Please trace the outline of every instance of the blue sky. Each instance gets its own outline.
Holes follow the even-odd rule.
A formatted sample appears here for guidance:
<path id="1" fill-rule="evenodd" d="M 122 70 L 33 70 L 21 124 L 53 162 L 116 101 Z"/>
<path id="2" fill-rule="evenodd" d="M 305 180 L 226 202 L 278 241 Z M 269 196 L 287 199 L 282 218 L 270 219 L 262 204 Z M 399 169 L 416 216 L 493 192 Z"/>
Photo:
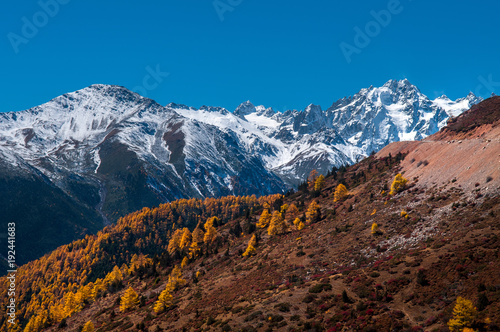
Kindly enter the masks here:
<path id="1" fill-rule="evenodd" d="M 471 90 L 487 98 L 493 91 L 500 95 L 500 43 L 498 23 L 499 1 L 430 1 L 424 0 L 338 1 L 190 0 L 98 1 L 94 0 L 43 0 L 39 1 L 7 1 L 0 15 L 0 111 L 18 111 L 38 105 L 64 93 L 80 89 L 95 83 L 121 85 L 142 93 L 164 105 L 172 101 L 198 107 L 203 105 L 222 106 L 232 111 L 239 103 L 248 100 L 280 110 L 305 108 L 311 102 L 326 108 L 338 99 L 355 93 L 364 87 L 381 85 L 390 79 L 407 78 L 431 98 L 446 94 L 453 99 L 464 96 Z M 367 36 L 355 38 L 359 31 Z"/>

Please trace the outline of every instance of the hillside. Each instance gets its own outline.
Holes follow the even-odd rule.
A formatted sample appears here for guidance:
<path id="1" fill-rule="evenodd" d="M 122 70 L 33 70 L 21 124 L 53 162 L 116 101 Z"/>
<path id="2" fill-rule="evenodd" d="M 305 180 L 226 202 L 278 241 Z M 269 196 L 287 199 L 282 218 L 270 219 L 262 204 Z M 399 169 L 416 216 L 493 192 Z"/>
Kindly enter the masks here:
<path id="1" fill-rule="evenodd" d="M 146 208 L 121 219 L 98 234 L 59 248 L 54 252 L 20 268 L 18 274 L 21 325 L 30 324 L 26 331 L 77 331 L 90 320 L 98 331 L 240 331 L 446 331 L 458 296 L 469 299 L 478 309 L 469 326 L 478 331 L 497 331 L 500 325 L 500 263 L 499 254 L 500 176 L 498 172 L 500 151 L 499 118 L 491 115 L 498 111 L 497 99 L 492 97 L 450 122 L 459 124 L 459 131 L 451 125 L 422 141 L 393 143 L 377 153 L 352 166 L 329 171 L 323 184 L 315 175 L 298 192 L 264 197 L 231 197 L 201 200 L 181 200 L 150 209 Z M 138 305 L 125 312 L 120 311 L 120 298 L 130 286 L 141 296 Z M 172 297 L 164 311 L 155 312 L 155 303 L 167 286 Z M 398 172 L 409 181 L 399 190 L 390 187 Z M 334 194 L 341 182 L 348 188 L 348 195 L 344 197 Z M 260 227 L 268 215 L 274 227 Z M 246 251 L 255 234 L 254 251 Z M 283 218 L 288 229 L 279 228 Z M 7 298 L 2 288 L 2 301 Z"/>
<path id="2" fill-rule="evenodd" d="M 41 105 L 19 112 L 0 113 L 0 199 L 0 210 L 4 211 L 6 222 L 17 221 L 20 230 L 18 263 L 23 264 L 63 244 L 88 234 L 92 234 L 125 215 L 146 206 L 153 206 L 183 198 L 223 197 L 229 195 L 265 195 L 284 192 L 297 186 L 313 168 L 324 174 L 334 166 L 351 164 L 394 141 L 424 138 L 441 128 L 449 117 L 459 114 L 482 99 L 471 94 L 453 101 L 444 96 L 431 100 L 407 80 L 392 80 L 380 87 L 369 87 L 352 96 L 339 100 L 326 110 L 311 104 L 303 110 L 289 110 L 281 112 L 245 101 L 233 113 L 221 107 L 203 106 L 198 109 L 173 103 L 164 106 L 119 86 L 98 84 L 59 96 Z M 58 227 L 63 237 L 53 236 Z M 33 199 L 33 194 L 46 199 Z"/>

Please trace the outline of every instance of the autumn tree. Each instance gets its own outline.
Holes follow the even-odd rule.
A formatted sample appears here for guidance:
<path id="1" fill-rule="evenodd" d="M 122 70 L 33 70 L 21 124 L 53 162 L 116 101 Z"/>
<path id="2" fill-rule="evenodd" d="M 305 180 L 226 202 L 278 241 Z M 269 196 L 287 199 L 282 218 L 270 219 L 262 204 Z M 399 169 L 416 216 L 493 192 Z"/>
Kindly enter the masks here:
<path id="1" fill-rule="evenodd" d="M 203 243 L 204 238 L 204 234 L 203 230 L 199 227 L 196 227 L 193 232 L 192 235 L 192 240 L 193 244 L 195 242 L 199 244 L 199 243 Z"/>
<path id="2" fill-rule="evenodd" d="M 456 304 L 453 310 L 453 318 L 448 321 L 448 326 L 452 332 L 458 332 L 471 327 L 473 323 L 477 313 L 477 309 L 476 309 L 471 301 L 461 297 L 457 297 Z"/>
<path id="3" fill-rule="evenodd" d="M 347 197 L 349 193 L 345 185 L 341 183 L 337 186 L 335 191 L 334 194 L 334 202 L 342 201 L 343 200 Z"/>
<path id="4" fill-rule="evenodd" d="M 314 188 L 315 191 L 319 191 L 324 187 L 325 183 L 325 177 L 323 175 L 319 175 L 316 179 L 315 181 Z"/>
<path id="5" fill-rule="evenodd" d="M 391 185 L 390 194 L 390 195 L 394 195 L 402 191 L 405 187 L 408 181 L 408 180 L 401 175 L 402 174 L 397 174 L 394 179 Z"/>
<path id="6" fill-rule="evenodd" d="M 272 217 L 268 209 L 264 209 L 262 213 L 256 226 L 260 228 L 264 228 L 268 226 L 270 222 Z"/>
<path id="7" fill-rule="evenodd" d="M 160 313 L 172 305 L 173 296 L 171 295 L 170 290 L 167 286 L 167 288 L 161 292 L 158 299 L 155 303 L 154 308 L 155 313 Z"/>
<path id="8" fill-rule="evenodd" d="M 192 238 L 192 235 L 188 228 L 183 228 L 183 231 L 181 239 L 179 245 L 180 249 L 182 249 L 189 246 L 191 242 Z"/>
<path id="9" fill-rule="evenodd" d="M 313 169 L 310 173 L 308 177 L 308 189 L 311 190 L 314 188 L 316 180 L 318 176 L 318 174 L 317 170 Z"/>
<path id="10" fill-rule="evenodd" d="M 129 287 L 121 298 L 120 305 L 120 310 L 122 311 L 126 311 L 139 305 L 139 300 L 138 295 L 132 287 Z"/>
<path id="11" fill-rule="evenodd" d="M 185 256 L 182 261 L 181 264 L 181 269 L 183 269 L 189 264 L 189 260 L 187 256 Z"/>
<path id="12" fill-rule="evenodd" d="M 219 222 L 217 217 L 210 217 L 204 225 L 204 227 L 206 231 L 204 235 L 204 242 L 208 244 L 212 243 L 217 237 L 218 236 L 218 232 L 214 225 L 215 222 Z"/>
<path id="13" fill-rule="evenodd" d="M 178 250 L 180 247 L 181 240 L 184 232 L 183 231 L 182 229 L 177 229 L 170 238 L 167 250 L 171 254 Z"/>
<path id="14" fill-rule="evenodd" d="M 90 321 L 89 321 L 85 323 L 82 330 L 80 331 L 83 332 L 94 332 L 94 326 L 92 322 Z"/>
<path id="15" fill-rule="evenodd" d="M 321 215 L 320 208 L 320 207 L 316 201 L 312 201 L 309 206 L 306 212 L 306 222 L 309 223 L 313 223 L 317 221 L 319 221 Z"/>
<path id="16" fill-rule="evenodd" d="M 300 231 L 301 230 L 305 227 L 305 225 L 301 220 L 300 218 L 295 218 L 293 222 L 293 223 L 296 228 L 296 229 Z"/>
<path id="17" fill-rule="evenodd" d="M 268 233 L 271 237 L 275 235 L 280 234 L 286 231 L 286 225 L 283 218 L 281 213 L 277 211 L 274 211 L 268 228 Z"/>
<path id="18" fill-rule="evenodd" d="M 168 284 L 170 284 L 171 285 L 173 289 L 184 286 L 186 282 L 182 277 L 182 273 L 181 268 L 178 267 L 180 266 L 175 265 L 169 276 L 168 280 Z"/>
<path id="19" fill-rule="evenodd" d="M 255 246 L 257 245 L 257 239 L 255 234 L 254 233 L 248 243 L 247 249 L 245 251 L 242 255 L 243 257 L 250 256 L 254 255 L 256 252 Z"/>
<path id="20" fill-rule="evenodd" d="M 195 259 L 200 254 L 201 250 L 200 245 L 199 247 L 198 242 L 195 242 L 193 241 L 190 246 L 188 255 L 190 259 Z"/>
<path id="21" fill-rule="evenodd" d="M 378 234 L 379 230 L 379 228 L 378 224 L 374 222 L 372 225 L 371 230 L 371 234 L 375 235 Z"/>
<path id="22" fill-rule="evenodd" d="M 285 214 L 285 220 L 289 222 L 290 222 L 296 218 L 296 217 L 299 213 L 299 211 L 296 205 L 292 203 L 293 204 L 290 204 Z"/>

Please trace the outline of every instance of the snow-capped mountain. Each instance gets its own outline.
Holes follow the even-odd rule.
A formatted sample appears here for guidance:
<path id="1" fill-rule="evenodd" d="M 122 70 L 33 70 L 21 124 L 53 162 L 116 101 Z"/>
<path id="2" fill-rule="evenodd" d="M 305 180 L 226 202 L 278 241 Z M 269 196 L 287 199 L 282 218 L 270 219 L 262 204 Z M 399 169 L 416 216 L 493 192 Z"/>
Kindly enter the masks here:
<path id="1" fill-rule="evenodd" d="M 247 152 L 261 157 L 266 168 L 277 174 L 288 185 L 297 185 L 314 167 L 321 172 L 325 172 L 335 165 L 350 164 L 394 141 L 407 140 L 419 140 L 436 132 L 445 125 L 448 118 L 459 114 L 483 99 L 470 93 L 467 97 L 452 101 L 444 96 L 431 101 L 406 79 L 400 81 L 392 80 L 380 87 L 368 87 L 351 97 L 340 99 L 324 112 L 320 106 L 311 104 L 303 111 L 296 110 L 279 113 L 263 106 L 255 106 L 249 101 L 242 103 L 232 114 L 226 111 L 212 112 L 187 108 L 176 109 L 180 115 L 218 127 L 222 131 L 234 133 L 244 145 Z"/>
<path id="2" fill-rule="evenodd" d="M 19 220 L 25 243 L 47 240 L 45 234 L 70 234 L 61 241 L 67 242 L 78 236 L 95 230 L 127 213 L 179 198 L 280 193 L 304 180 L 313 168 L 323 173 L 335 166 L 352 163 L 394 141 L 421 139 L 439 130 L 450 116 L 455 116 L 481 100 L 472 94 L 455 102 L 444 96 L 431 101 L 406 80 L 387 82 L 383 87 L 363 89 L 352 97 L 340 99 L 326 110 L 311 104 L 304 111 L 290 110 L 282 113 L 265 106 L 255 106 L 249 101 L 242 103 L 233 113 L 221 107 L 204 106 L 199 109 L 172 103 L 164 106 L 119 86 L 95 85 L 60 96 L 44 104 L 25 111 L 0 114 L 0 207 L 6 220 Z"/>

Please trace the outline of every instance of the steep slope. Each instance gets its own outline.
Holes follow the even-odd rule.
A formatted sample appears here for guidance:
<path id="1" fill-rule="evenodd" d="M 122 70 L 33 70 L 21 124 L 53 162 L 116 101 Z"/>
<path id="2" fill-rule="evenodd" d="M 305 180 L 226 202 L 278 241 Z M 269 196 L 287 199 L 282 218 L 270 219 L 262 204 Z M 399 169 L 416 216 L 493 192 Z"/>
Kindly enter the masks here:
<path id="1" fill-rule="evenodd" d="M 488 99 L 453 121 L 457 126 L 451 125 L 428 139 L 430 143 L 393 143 L 379 153 L 347 168 L 334 169 L 317 191 L 311 183 L 302 191 L 284 196 L 208 199 L 204 201 L 183 200 L 151 209 L 146 208 L 128 216 L 98 234 L 73 243 L 19 269 L 18 277 L 21 323 L 35 326 L 45 320 L 48 331 L 74 331 L 90 320 L 101 331 L 145 330 L 150 331 L 219 330 L 366 331 L 401 331 L 446 330 L 458 296 L 464 297 L 477 307 L 477 313 L 464 325 L 478 331 L 497 331 L 500 325 L 499 259 L 500 237 L 500 178 L 496 172 L 473 185 L 473 192 L 464 179 L 446 181 L 447 170 L 432 166 L 438 160 L 448 160 L 451 167 L 462 146 L 479 161 L 491 158 L 489 148 L 477 150 L 465 141 L 476 141 L 479 134 L 495 143 L 499 140 L 498 99 Z M 127 287 L 131 287 L 143 297 L 138 305 L 122 313 L 118 304 Z M 154 307 L 160 293 L 168 288 L 173 297 L 165 310 L 155 312 Z M 495 165 L 473 161 L 478 173 L 485 175 L 498 168 L 499 156 L 495 152 Z M 392 181 L 399 172 L 410 181 L 399 190 L 389 192 Z M 336 187 L 344 182 L 349 192 L 347 196 L 334 200 Z M 124 280 L 113 278 L 113 265 L 120 265 Z M 254 252 L 246 257 L 242 256 L 255 235 Z M 266 217 L 265 209 L 272 214 L 269 226 L 260 227 Z M 410 160 L 421 151 L 428 160 Z M 61 312 L 70 312 L 59 326 L 48 326 L 63 319 Z M 276 229 L 283 217 L 288 229 Z M 461 145 L 447 144 L 460 135 Z M 42 310 L 49 302 L 55 306 L 46 312 Z M 180 277 L 175 271 L 174 265 L 182 266 Z M 433 184 L 437 171 L 440 181 Z M 439 146 L 453 147 L 435 150 Z"/>
<path id="2" fill-rule="evenodd" d="M 438 130 L 450 115 L 479 100 L 472 95 L 454 102 L 443 97 L 433 103 L 406 80 L 390 81 L 380 88 L 363 89 L 353 97 L 342 99 L 325 111 L 315 105 L 310 105 L 303 111 L 289 111 L 282 113 L 246 101 L 232 113 L 222 108 L 205 106 L 199 109 L 171 103 L 165 107 L 118 86 L 96 85 L 58 97 L 47 103 L 25 111 L 0 114 L 0 150 L 4 162 L 12 166 L 8 175 L 14 178 L 36 173 L 43 177 L 43 182 L 59 191 L 64 198 L 46 201 L 56 211 L 69 209 L 84 217 L 74 218 L 56 213 L 37 215 L 36 224 L 50 223 L 71 225 L 76 228 L 65 240 L 72 239 L 116 221 L 119 217 L 145 206 L 152 206 L 181 198 L 219 197 L 226 195 L 262 195 L 283 192 L 298 185 L 313 168 L 324 174 L 334 166 L 351 164 L 393 141 L 422 138 Z M 27 254 L 20 257 L 20 264 L 64 242 L 42 233 L 40 237 L 28 238 L 20 244 L 20 251 Z M 37 204 L 23 186 L 16 187 L 15 182 L 9 182 L 9 193 L 17 197 L 19 204 L 27 208 Z M 17 212 L 3 199 L 0 208 L 12 216 Z M 19 215 L 18 223 L 27 228 L 31 218 Z M 29 243 L 31 248 L 22 248 Z"/>

